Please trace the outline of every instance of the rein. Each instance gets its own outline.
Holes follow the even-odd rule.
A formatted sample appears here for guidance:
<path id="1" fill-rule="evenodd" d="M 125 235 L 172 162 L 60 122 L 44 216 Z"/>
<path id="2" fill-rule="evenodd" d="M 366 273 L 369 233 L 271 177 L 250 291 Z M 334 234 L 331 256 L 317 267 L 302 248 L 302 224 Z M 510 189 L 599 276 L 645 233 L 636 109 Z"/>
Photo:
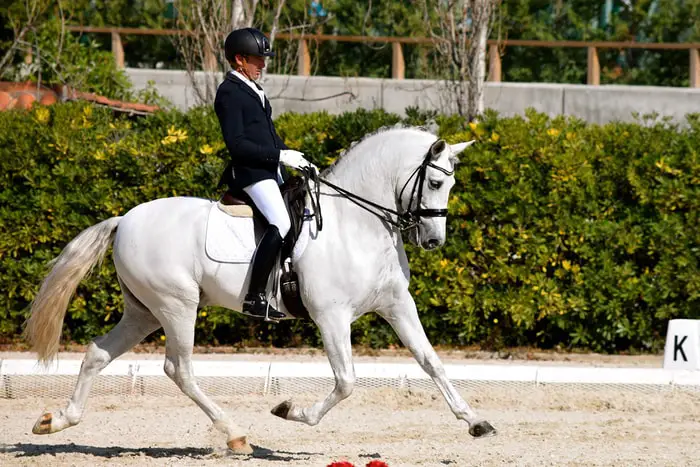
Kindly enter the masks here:
<path id="1" fill-rule="evenodd" d="M 322 230 L 322 217 L 320 205 L 320 182 L 335 190 L 342 196 L 384 221 L 398 228 L 403 232 L 417 227 L 421 222 L 420 217 L 446 217 L 448 209 L 428 209 L 420 208 L 423 192 L 423 187 L 428 167 L 436 169 L 449 176 L 454 173 L 436 165 L 431 162 L 431 151 L 429 150 L 421 164 L 415 169 L 402 188 L 399 197 L 400 201 L 406 188 L 410 182 L 415 177 L 407 210 L 402 213 L 396 210 L 382 206 L 374 202 L 353 193 L 329 181 L 318 176 L 317 171 L 309 167 L 301 169 L 305 182 L 307 192 L 311 200 L 312 207 L 315 214 L 305 214 L 304 219 L 315 217 L 317 230 Z M 316 189 L 311 189 L 309 181 L 313 181 Z M 396 216 L 398 220 L 393 220 L 390 215 Z M 416 208 L 412 210 L 414 199 Z"/>

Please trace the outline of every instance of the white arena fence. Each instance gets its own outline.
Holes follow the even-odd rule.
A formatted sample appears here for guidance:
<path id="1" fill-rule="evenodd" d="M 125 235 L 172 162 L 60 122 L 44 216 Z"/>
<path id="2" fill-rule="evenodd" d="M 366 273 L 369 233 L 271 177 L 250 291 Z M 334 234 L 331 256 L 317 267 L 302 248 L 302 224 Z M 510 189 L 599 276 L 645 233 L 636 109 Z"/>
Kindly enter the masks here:
<path id="1" fill-rule="evenodd" d="M 564 389 L 591 390 L 602 389 L 651 393 L 665 391 L 700 391 L 700 371 L 653 368 L 586 367 L 503 364 L 449 364 L 445 366 L 447 375 L 459 391 L 470 393 L 499 388 L 508 388 L 522 391 L 537 387 L 554 387 Z M 194 360 L 194 372 L 201 388 L 211 396 L 225 397 L 239 394 L 256 394 L 277 396 L 330 391 L 334 385 L 333 373 L 328 363 L 307 362 L 231 361 L 210 361 Z M 78 360 L 60 360 L 47 370 L 32 359 L 0 359 L 0 398 L 10 399 L 34 397 L 65 398 L 71 395 L 82 362 Z M 181 396 L 180 389 L 163 373 L 163 360 L 115 360 L 97 378 L 91 394 L 95 396 Z M 355 363 L 356 388 L 374 389 L 387 388 L 418 391 L 437 391 L 433 382 L 417 364 L 391 363 Z"/>

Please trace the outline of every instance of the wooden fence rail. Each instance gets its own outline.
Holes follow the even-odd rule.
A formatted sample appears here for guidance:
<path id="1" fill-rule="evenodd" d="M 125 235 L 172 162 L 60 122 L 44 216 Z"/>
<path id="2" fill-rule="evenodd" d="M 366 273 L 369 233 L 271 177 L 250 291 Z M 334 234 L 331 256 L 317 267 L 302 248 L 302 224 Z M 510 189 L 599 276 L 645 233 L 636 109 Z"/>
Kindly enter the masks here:
<path id="1" fill-rule="evenodd" d="M 597 52 L 602 49 L 688 50 L 689 54 L 689 87 L 700 88 L 700 43 L 648 43 L 617 41 L 551 41 L 529 40 L 489 40 L 489 68 L 488 81 L 502 82 L 501 49 L 509 47 L 576 48 L 587 48 L 587 85 L 600 85 L 600 66 Z M 353 36 L 318 34 L 291 34 L 281 33 L 276 36 L 280 40 L 298 41 L 298 50 L 297 75 L 309 76 L 311 71 L 311 58 L 309 48 L 309 41 L 323 42 L 328 41 L 366 43 L 392 43 L 392 79 L 405 79 L 405 64 L 403 52 L 403 44 L 433 44 L 435 39 L 420 37 Z M 176 29 L 158 29 L 95 27 L 82 26 L 67 26 L 69 32 L 111 34 L 113 54 L 118 67 L 124 68 L 124 52 L 121 35 L 160 35 L 171 36 L 191 33 Z M 207 60 L 206 69 L 213 70 L 216 66 L 216 60 Z M 212 50 L 209 55 L 214 56 Z"/>

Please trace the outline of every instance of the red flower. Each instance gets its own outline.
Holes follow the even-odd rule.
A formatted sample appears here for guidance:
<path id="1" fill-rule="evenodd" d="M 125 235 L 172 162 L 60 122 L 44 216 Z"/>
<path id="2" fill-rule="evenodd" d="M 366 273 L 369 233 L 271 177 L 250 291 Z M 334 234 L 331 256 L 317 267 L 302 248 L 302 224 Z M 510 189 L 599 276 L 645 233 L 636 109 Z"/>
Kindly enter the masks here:
<path id="1" fill-rule="evenodd" d="M 346 461 L 341 461 L 337 462 L 334 462 L 328 465 L 327 467 L 353 467 L 355 466 L 351 463 Z"/>
<path id="2" fill-rule="evenodd" d="M 388 467 L 390 466 L 386 463 L 382 461 L 378 460 L 372 460 L 365 466 L 368 467 Z"/>

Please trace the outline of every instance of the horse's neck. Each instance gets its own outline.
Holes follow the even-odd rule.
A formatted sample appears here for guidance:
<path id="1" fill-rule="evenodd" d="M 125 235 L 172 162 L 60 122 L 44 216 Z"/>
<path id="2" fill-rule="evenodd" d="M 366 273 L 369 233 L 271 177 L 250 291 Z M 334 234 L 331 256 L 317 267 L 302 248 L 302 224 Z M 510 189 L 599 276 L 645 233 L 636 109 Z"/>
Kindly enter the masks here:
<path id="1" fill-rule="evenodd" d="M 368 277 L 375 289 L 387 281 L 404 280 L 408 277 L 407 259 L 402 244 L 400 232 L 370 212 L 357 206 L 363 202 L 356 203 L 346 198 L 328 186 L 322 186 L 321 203 L 324 227 L 322 232 L 316 232 L 312 223 L 309 231 L 312 241 L 304 257 L 309 259 L 301 261 L 300 268 L 306 268 L 307 278 L 314 273 L 320 264 L 332 257 L 334 264 L 343 264 L 343 273 L 355 277 Z M 327 180 L 352 193 L 387 209 L 398 210 L 396 195 L 398 180 L 404 179 L 408 170 L 420 161 L 406 160 L 421 142 L 401 136 L 384 139 L 378 146 L 370 147 L 367 141 L 340 160 L 334 168 L 323 175 Z M 376 212 L 376 208 L 365 206 Z"/>
<path id="2" fill-rule="evenodd" d="M 368 147 L 369 141 L 362 143 L 349 154 L 326 177 L 329 181 L 350 192 L 370 202 L 393 211 L 398 210 L 396 195 L 397 179 L 403 169 L 399 158 L 401 142 L 398 137 L 381 142 L 382 146 Z M 323 192 L 331 196 L 324 196 L 321 203 L 328 208 L 323 210 L 324 219 L 337 225 L 339 237 L 346 237 L 346 242 L 358 242 L 364 245 L 370 243 L 380 249 L 395 248 L 400 242 L 400 234 L 397 229 L 381 221 L 387 218 L 385 213 L 360 201 L 356 203 L 342 196 L 330 187 L 323 187 Z M 388 216 L 393 222 L 398 219 L 392 214 Z M 367 208 L 361 209 L 358 204 Z"/>
<path id="3" fill-rule="evenodd" d="M 373 148 L 366 146 L 370 142 L 359 143 L 365 147 L 356 147 L 352 153 L 347 155 L 345 160 L 341 160 L 338 165 L 327 177 L 331 181 L 344 189 L 369 201 L 393 210 L 397 209 L 395 191 L 397 170 L 395 157 L 391 157 L 392 151 L 386 151 L 386 146 L 390 143 L 384 143 L 385 147 Z"/>
<path id="4" fill-rule="evenodd" d="M 393 192 L 394 187 L 391 183 L 390 177 L 379 175 L 372 169 L 377 167 L 373 165 L 372 167 L 363 167 L 358 170 L 346 171 L 331 174 L 328 178 L 328 180 L 351 193 L 384 207 L 392 209 L 396 209 L 396 201 Z"/>

